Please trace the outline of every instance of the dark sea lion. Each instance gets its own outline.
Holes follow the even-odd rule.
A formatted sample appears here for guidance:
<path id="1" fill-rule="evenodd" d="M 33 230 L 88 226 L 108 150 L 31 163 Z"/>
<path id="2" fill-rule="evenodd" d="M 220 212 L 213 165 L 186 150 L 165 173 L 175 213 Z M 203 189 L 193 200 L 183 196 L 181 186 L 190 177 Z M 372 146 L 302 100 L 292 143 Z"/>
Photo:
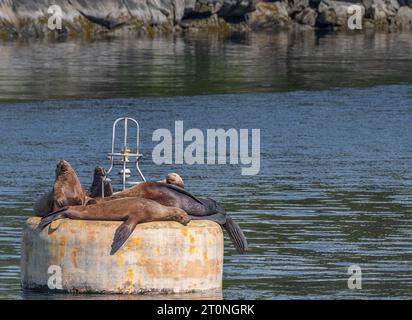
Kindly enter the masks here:
<path id="1" fill-rule="evenodd" d="M 109 197 L 105 198 L 96 199 L 97 203 L 101 201 L 110 201 L 127 197 L 135 197 L 153 200 L 165 206 L 181 208 L 186 212 L 194 219 L 201 219 L 214 221 L 221 225 L 228 233 L 238 252 L 242 254 L 248 250 L 247 240 L 239 226 L 233 219 L 227 216 L 225 210 L 219 203 L 212 199 L 208 198 L 198 198 L 191 194 L 187 191 L 175 185 L 161 182 L 144 182 L 125 190 L 117 193 Z"/>
<path id="2" fill-rule="evenodd" d="M 38 227 L 41 230 L 55 220 L 66 218 L 85 220 L 97 220 L 124 221 L 117 229 L 115 233 L 110 254 L 114 254 L 124 243 L 132 233 L 138 223 L 157 221 L 176 221 L 183 224 L 187 224 L 191 219 L 189 215 L 180 208 L 164 206 L 152 200 L 140 198 L 123 198 L 86 206 L 69 206 L 56 211 L 43 217 Z"/>
<path id="3" fill-rule="evenodd" d="M 69 163 L 64 160 L 60 160 L 56 167 L 55 174 L 55 182 L 52 190 L 41 197 L 34 205 L 34 212 L 36 216 L 44 216 L 44 215 L 64 207 L 74 205 L 81 205 L 85 204 L 86 196 L 82 186 L 76 173 Z"/>
<path id="4" fill-rule="evenodd" d="M 102 167 L 97 165 L 94 171 L 94 172 L 92 185 L 90 187 L 87 193 L 87 196 L 93 198 L 101 197 L 102 195 L 102 183 L 106 175 L 106 170 Z M 110 181 L 106 180 L 105 182 L 104 180 L 104 196 L 107 197 L 112 195 L 113 194 L 113 190 L 112 185 Z"/>

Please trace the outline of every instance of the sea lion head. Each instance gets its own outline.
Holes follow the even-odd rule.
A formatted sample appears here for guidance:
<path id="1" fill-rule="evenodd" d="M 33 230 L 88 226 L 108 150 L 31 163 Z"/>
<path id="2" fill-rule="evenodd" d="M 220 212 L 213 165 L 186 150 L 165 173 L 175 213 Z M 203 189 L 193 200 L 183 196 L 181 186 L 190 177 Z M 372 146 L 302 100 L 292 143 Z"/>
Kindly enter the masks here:
<path id="1" fill-rule="evenodd" d="M 188 224 L 191 220 L 191 218 L 185 211 L 181 209 L 176 207 L 177 208 L 172 208 L 173 212 L 173 215 L 172 220 L 180 223 L 184 225 Z"/>
<path id="2" fill-rule="evenodd" d="M 95 178 L 99 177 L 103 177 L 106 176 L 106 170 L 101 166 L 96 166 L 95 171 L 94 169 L 94 174 Z"/>
<path id="3" fill-rule="evenodd" d="M 56 178 L 64 174 L 73 172 L 73 169 L 69 163 L 65 160 L 60 160 L 57 165 L 56 168 L 55 172 L 56 174 Z"/>
<path id="4" fill-rule="evenodd" d="M 183 180 L 180 175 L 179 175 L 176 173 L 168 173 L 166 177 L 166 183 L 171 184 L 178 186 L 182 188 L 184 188 L 184 184 Z"/>

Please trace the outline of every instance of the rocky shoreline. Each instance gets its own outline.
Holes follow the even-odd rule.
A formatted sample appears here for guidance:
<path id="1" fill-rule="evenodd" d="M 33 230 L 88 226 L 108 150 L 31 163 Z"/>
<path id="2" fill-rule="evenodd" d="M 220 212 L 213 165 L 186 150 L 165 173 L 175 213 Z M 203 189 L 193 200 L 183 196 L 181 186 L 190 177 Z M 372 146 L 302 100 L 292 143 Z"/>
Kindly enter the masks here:
<path id="1" fill-rule="evenodd" d="M 0 39 L 51 37 L 67 37 L 79 35 L 93 37 L 103 34 L 146 34 L 204 30 L 220 32 L 289 29 L 316 30 L 326 30 L 358 32 L 365 30 L 376 30 L 389 32 L 412 31 L 412 0 L 353 0 L 347 1 L 325 0 L 290 0 L 274 1 L 252 0 L 104 0 L 97 1 L 89 0 L 0 0 Z M 348 7 L 355 4 L 360 6 L 362 17 L 362 30 L 350 31 L 347 24 L 349 16 Z M 47 11 L 54 4 L 61 8 L 62 27 L 54 30 L 49 29 L 48 23 L 52 14 Z"/>

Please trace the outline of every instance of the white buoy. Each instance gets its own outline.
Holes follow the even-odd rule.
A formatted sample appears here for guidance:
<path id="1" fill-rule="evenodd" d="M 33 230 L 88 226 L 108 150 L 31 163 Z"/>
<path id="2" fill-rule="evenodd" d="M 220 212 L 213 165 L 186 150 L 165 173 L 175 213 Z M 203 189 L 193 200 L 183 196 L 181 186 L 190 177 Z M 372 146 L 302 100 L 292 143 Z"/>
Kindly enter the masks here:
<path id="1" fill-rule="evenodd" d="M 210 290 L 222 290 L 223 256 L 223 234 L 220 226 L 212 221 L 200 220 L 192 221 L 186 226 L 173 222 L 155 222 L 139 224 L 121 249 L 112 256 L 109 253 L 115 231 L 121 221 L 93 221 L 64 219 L 53 222 L 50 226 L 39 232 L 37 228 L 40 218 L 34 217 L 27 220 L 22 239 L 21 280 L 24 289 L 44 289 L 70 292 L 117 293 L 131 294 L 146 293 L 171 293 L 200 292 Z"/>

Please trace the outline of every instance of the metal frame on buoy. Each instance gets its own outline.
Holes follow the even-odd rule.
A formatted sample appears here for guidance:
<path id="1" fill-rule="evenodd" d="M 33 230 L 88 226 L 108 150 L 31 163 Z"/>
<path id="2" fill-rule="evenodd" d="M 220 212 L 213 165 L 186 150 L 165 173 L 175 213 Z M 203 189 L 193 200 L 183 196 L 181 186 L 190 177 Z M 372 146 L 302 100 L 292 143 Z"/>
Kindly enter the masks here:
<path id="1" fill-rule="evenodd" d="M 117 118 L 113 124 L 112 133 L 112 145 L 111 152 L 107 154 L 108 158 L 110 161 L 110 167 L 107 172 L 102 182 L 102 197 L 104 197 L 104 183 L 115 166 L 120 164 L 123 168 L 121 172 L 122 176 L 122 180 L 123 190 L 127 189 L 126 188 L 127 169 L 127 164 L 134 160 L 136 169 L 143 181 L 147 181 L 144 176 L 140 169 L 139 165 L 139 161 L 143 156 L 139 151 L 140 144 L 139 142 L 140 132 L 140 128 L 139 124 L 135 119 L 128 117 Z M 120 152 L 116 152 L 115 148 L 116 132 L 116 127 L 122 120 L 124 123 L 124 134 L 123 145 L 120 150 Z M 129 121 L 136 125 L 136 150 L 132 150 L 128 145 L 128 129 Z"/>

